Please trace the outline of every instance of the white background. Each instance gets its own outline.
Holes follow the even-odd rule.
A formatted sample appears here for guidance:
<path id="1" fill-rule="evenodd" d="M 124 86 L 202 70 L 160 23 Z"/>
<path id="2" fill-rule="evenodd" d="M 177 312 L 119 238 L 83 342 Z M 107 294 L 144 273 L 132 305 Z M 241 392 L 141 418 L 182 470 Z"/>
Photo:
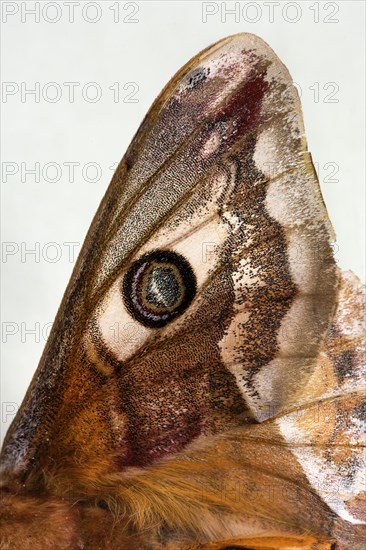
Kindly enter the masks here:
<path id="1" fill-rule="evenodd" d="M 2 259 L 2 415 L 1 430 L 3 435 L 28 386 L 44 346 L 47 328 L 54 318 L 73 266 L 70 256 L 72 246 L 63 243 L 76 243 L 74 250 L 78 251 L 97 207 L 107 187 L 116 163 L 122 156 L 151 103 L 169 79 L 187 60 L 218 39 L 239 32 L 253 32 L 264 38 L 288 67 L 301 92 L 309 148 L 319 167 L 319 177 L 326 204 L 338 238 L 337 260 L 343 269 L 351 269 L 364 280 L 364 55 L 364 1 L 332 2 L 178 2 L 82 2 L 75 2 L 16 2 L 2 2 L 2 75 L 4 95 L 2 101 L 2 242 L 7 252 Z M 36 183 L 34 174 L 26 173 L 39 162 L 40 182 Z M 69 99 L 70 85 L 64 82 L 76 82 L 74 102 Z M 38 86 L 40 91 L 38 103 L 34 95 L 24 93 Z M 67 163 L 77 162 L 74 182 Z M 97 163 L 100 169 L 98 173 L 87 163 Z M 100 100 L 93 102 L 97 89 L 102 94 Z M 119 82 L 119 101 L 114 101 L 117 88 Z M 25 252 L 36 248 L 36 255 Z M 51 101 L 60 93 L 59 101 Z M 98 175 L 98 182 L 89 181 Z"/>

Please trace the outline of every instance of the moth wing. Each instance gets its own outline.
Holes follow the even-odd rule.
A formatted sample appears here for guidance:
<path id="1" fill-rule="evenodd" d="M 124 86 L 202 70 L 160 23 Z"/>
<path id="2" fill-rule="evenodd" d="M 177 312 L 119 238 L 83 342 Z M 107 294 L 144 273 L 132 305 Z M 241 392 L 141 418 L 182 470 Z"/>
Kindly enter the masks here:
<path id="1" fill-rule="evenodd" d="M 117 512 L 122 509 L 137 531 L 153 538 L 163 525 L 178 533 L 195 530 L 204 538 L 241 535 L 249 522 L 231 522 L 221 514 L 244 514 L 236 500 L 212 494 L 206 501 L 201 488 L 238 471 L 252 482 L 275 478 L 272 468 L 294 468 L 293 485 L 302 473 L 287 432 L 281 434 L 281 417 L 296 407 L 300 395 L 312 400 L 310 380 L 318 382 L 320 357 L 338 297 L 338 272 L 332 252 L 333 235 L 306 142 L 299 98 L 288 71 L 265 43 L 252 35 L 239 35 L 222 40 L 195 57 L 174 77 L 152 107 L 117 170 L 86 239 L 37 372 L 20 411 L 6 439 L 1 461 L 8 490 L 34 492 L 91 503 L 101 500 Z M 137 261 L 160 249 L 184 256 L 192 267 L 197 281 L 197 291 L 189 307 L 172 322 L 156 330 L 141 323 L 126 304 L 124 281 Z M 292 523 L 283 529 L 302 533 L 301 504 L 279 503 L 282 520 L 292 513 Z M 328 505 L 317 502 L 316 532 L 328 530 Z M 265 433 L 267 424 L 278 439 L 249 447 L 250 434 Z M 265 450 L 268 463 L 265 475 L 245 460 L 256 459 Z M 253 521 L 260 532 L 269 525 L 263 515 Z M 302 487 L 306 504 L 313 502 L 310 484 Z M 231 429 L 237 430 L 231 442 L 226 436 Z M 236 469 L 230 470 L 232 456 L 236 455 Z M 284 480 L 278 475 L 275 481 L 281 489 Z M 305 520 L 311 528 L 311 509 Z M 200 455 L 194 467 L 193 451 Z M 203 486 L 199 475 L 208 475 Z"/>
<path id="2" fill-rule="evenodd" d="M 118 465 L 141 465 L 177 451 L 201 433 L 218 430 L 249 418 L 261 421 L 288 407 L 295 391 L 300 391 L 316 367 L 317 355 L 334 309 L 337 291 L 337 272 L 331 251 L 332 232 L 306 142 L 299 98 L 288 71 L 267 44 L 254 35 L 244 34 L 226 38 L 199 54 L 177 73 L 153 105 L 118 168 L 88 234 L 36 374 L 17 417 L 7 436 L 2 457 L 5 469 L 23 470 L 36 455 L 49 458 L 49 463 L 73 468 L 83 460 L 95 472 L 109 471 Z M 172 323 L 156 331 L 145 327 L 132 316 L 121 293 L 124 277 L 136 260 L 156 249 L 167 249 L 186 256 L 197 276 L 197 294 L 190 307 Z M 294 344 L 286 335 L 294 325 L 301 336 Z"/>
<path id="3" fill-rule="evenodd" d="M 337 309 L 318 359 L 318 366 L 304 389 L 297 394 L 295 407 L 275 420 L 285 440 L 302 466 L 306 475 L 315 491 L 336 515 L 350 525 L 362 525 L 366 524 L 365 485 L 366 458 L 365 453 L 365 395 L 366 383 L 365 360 L 365 287 L 352 272 L 342 272 Z M 345 524 L 341 522 L 340 538 L 346 533 Z M 349 544 L 356 546 L 355 539 L 350 536 Z"/>

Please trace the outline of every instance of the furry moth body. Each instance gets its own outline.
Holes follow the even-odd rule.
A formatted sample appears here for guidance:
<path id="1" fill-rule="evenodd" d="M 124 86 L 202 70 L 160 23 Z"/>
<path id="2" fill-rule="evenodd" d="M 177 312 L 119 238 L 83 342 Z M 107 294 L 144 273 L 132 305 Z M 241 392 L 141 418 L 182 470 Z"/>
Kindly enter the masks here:
<path id="1" fill-rule="evenodd" d="M 177 73 L 154 103 L 121 162 L 91 226 L 36 373 L 22 405 L 6 437 L 2 452 L 2 549 L 51 549 L 270 548 L 361 548 L 363 543 L 362 492 L 363 453 L 360 426 L 362 419 L 363 288 L 352 273 L 340 274 L 332 255 L 333 235 L 306 142 L 299 99 L 288 72 L 267 44 L 254 35 L 244 34 L 224 39 L 199 54 Z"/>

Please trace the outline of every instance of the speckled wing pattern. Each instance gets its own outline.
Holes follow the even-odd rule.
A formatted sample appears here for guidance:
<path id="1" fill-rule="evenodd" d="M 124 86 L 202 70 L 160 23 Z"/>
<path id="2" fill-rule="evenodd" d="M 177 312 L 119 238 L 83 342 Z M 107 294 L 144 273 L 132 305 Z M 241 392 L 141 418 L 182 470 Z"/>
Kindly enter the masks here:
<path id="1" fill-rule="evenodd" d="M 297 404 L 294 410 L 276 420 L 286 440 L 293 448 L 293 452 L 302 465 L 308 478 L 327 504 L 336 514 L 352 523 L 361 523 L 365 518 L 365 478 L 366 466 L 364 425 L 365 399 L 365 288 L 351 272 L 342 273 L 336 313 L 329 327 L 326 339 L 319 354 L 317 368 L 309 379 L 306 387 L 297 396 Z"/>
<path id="2" fill-rule="evenodd" d="M 362 548 L 364 461 L 362 434 L 362 368 L 364 339 L 362 286 L 351 273 L 341 275 L 332 255 L 333 236 L 305 137 L 299 97 L 287 70 L 266 43 L 254 35 L 244 34 L 224 39 L 199 54 L 178 72 L 154 103 L 121 162 L 93 222 L 69 284 L 39 366 L 19 412 L 6 437 L 1 457 L 4 500 L 8 508 L 5 524 L 5 548 L 77 548 L 119 548 L 213 548 Z M 42 530 L 29 533 L 26 526 L 37 515 L 42 517 Z M 43 536 L 49 521 L 49 536 Z"/>

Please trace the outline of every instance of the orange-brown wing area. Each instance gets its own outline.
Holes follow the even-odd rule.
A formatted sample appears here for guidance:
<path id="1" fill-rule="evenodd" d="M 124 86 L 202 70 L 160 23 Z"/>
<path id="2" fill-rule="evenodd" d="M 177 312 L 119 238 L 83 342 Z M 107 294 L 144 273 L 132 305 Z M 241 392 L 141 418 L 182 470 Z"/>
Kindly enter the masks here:
<path id="1" fill-rule="evenodd" d="M 340 548 L 331 537 L 295 536 L 229 538 L 225 540 L 200 544 L 188 544 L 180 543 L 161 545 L 147 533 L 129 533 L 127 524 L 120 518 L 118 527 L 108 511 L 98 508 L 91 508 L 80 506 L 68 507 L 66 503 L 59 500 L 28 496 L 18 497 L 1 491 L 0 496 L 2 506 L 0 514 L 1 523 L 0 546 L 2 550 L 76 550 L 76 548 L 86 548 L 90 550 L 140 550 L 146 548 L 158 548 L 162 550 L 257 550 L 265 549 L 280 550 L 336 550 Z"/>
<path id="2" fill-rule="evenodd" d="M 363 522 L 365 509 L 363 488 L 364 452 L 362 436 L 357 420 L 363 395 L 364 319 L 364 288 L 352 273 L 344 273 L 341 278 L 340 297 L 336 313 L 328 332 L 317 380 L 305 394 L 297 409 L 291 409 L 281 417 L 228 433 L 223 437 L 210 439 L 205 449 L 191 449 L 173 461 L 163 462 L 127 478 L 110 475 L 103 490 L 94 487 L 94 497 L 101 499 L 102 508 L 80 503 L 69 506 L 68 501 L 3 493 L 1 518 L 3 539 L 14 550 L 50 550 L 62 543 L 62 548 L 73 549 L 76 539 L 91 547 L 125 550 L 149 547 L 154 543 L 159 547 L 162 535 L 191 540 L 191 544 L 173 542 L 165 546 L 172 550 L 228 548 L 329 548 L 337 550 L 363 550 L 366 532 Z M 348 363 L 343 359 L 342 376 L 336 375 L 339 368 L 339 355 L 347 351 Z M 339 420 L 343 416 L 346 433 L 338 438 Z M 251 537 L 246 534 L 248 530 L 261 532 L 263 536 Z M 282 535 L 266 536 L 274 530 L 282 531 Z M 333 411 L 334 401 L 339 412 Z M 316 467 L 309 468 L 313 460 Z"/>
<path id="3" fill-rule="evenodd" d="M 125 522 L 121 519 L 119 523 L 119 529 L 114 529 L 115 519 L 107 511 L 97 507 L 93 508 L 75 505 L 71 506 L 65 500 L 33 495 L 24 495 L 18 496 L 0 490 L 0 550 L 77 550 L 81 549 L 94 550 L 140 550 L 149 544 L 145 536 L 130 536 Z"/>
<path id="4" fill-rule="evenodd" d="M 183 550 L 336 550 L 335 540 L 327 537 L 318 537 L 305 536 L 301 537 L 267 537 L 255 538 L 233 539 L 200 545 L 194 545 L 180 549 Z M 168 547 L 163 550 L 176 550 Z"/>

